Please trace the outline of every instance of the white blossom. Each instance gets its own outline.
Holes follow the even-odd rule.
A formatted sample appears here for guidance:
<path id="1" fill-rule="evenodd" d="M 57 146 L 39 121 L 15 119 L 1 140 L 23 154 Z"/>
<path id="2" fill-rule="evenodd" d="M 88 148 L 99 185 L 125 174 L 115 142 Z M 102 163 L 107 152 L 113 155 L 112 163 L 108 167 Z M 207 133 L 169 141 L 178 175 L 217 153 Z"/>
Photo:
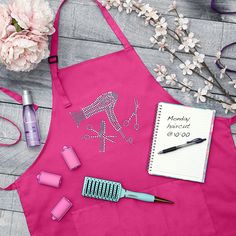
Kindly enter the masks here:
<path id="1" fill-rule="evenodd" d="M 177 77 L 176 79 L 176 74 L 171 74 L 169 75 L 168 75 L 164 78 L 166 78 L 166 84 L 169 85 L 173 86 L 176 85 Z"/>
<path id="2" fill-rule="evenodd" d="M 167 70 L 165 66 L 163 65 L 161 65 L 157 64 L 155 69 L 154 70 L 158 77 L 157 76 L 157 81 L 163 81 L 165 77 L 167 74 Z"/>
<path id="3" fill-rule="evenodd" d="M 205 89 L 210 90 L 214 89 L 213 88 L 213 83 L 210 83 L 213 82 L 214 81 L 212 77 L 209 77 L 207 82 L 207 80 L 204 80 L 205 86 L 206 84 Z M 212 81 L 210 82 L 208 81 Z"/>
<path id="4" fill-rule="evenodd" d="M 185 52 L 189 52 L 190 50 L 190 48 L 195 48 L 196 44 L 200 41 L 198 39 L 194 38 L 194 33 L 190 32 L 188 36 L 187 37 L 183 37 L 183 41 L 181 45 L 180 43 L 179 50 L 183 50 L 184 48 Z"/>
<path id="5" fill-rule="evenodd" d="M 186 30 L 188 29 L 189 19 L 185 18 L 183 18 L 185 17 L 181 14 L 180 13 L 178 18 L 175 18 L 176 23 L 177 21 L 177 26 L 179 27 L 176 27 L 180 30 Z"/>
<path id="6" fill-rule="evenodd" d="M 227 66 L 224 67 L 224 68 L 220 70 L 220 79 L 223 79 L 225 75 L 227 68 Z"/>
<path id="7" fill-rule="evenodd" d="M 194 52 L 194 54 L 193 61 L 201 63 L 205 62 L 204 61 L 205 55 L 203 54 L 198 53 L 200 52 Z"/>
<path id="8" fill-rule="evenodd" d="M 169 5 L 168 9 L 168 13 L 169 12 L 176 10 L 177 6 L 176 1 L 174 1 L 170 4 L 172 5 Z"/>
<path id="9" fill-rule="evenodd" d="M 126 13 L 129 14 L 133 11 L 133 7 L 134 1 L 132 0 L 128 1 L 126 1 L 123 3 L 123 7 L 126 9 Z"/>
<path id="10" fill-rule="evenodd" d="M 182 44 L 180 44 L 178 48 L 179 50 L 183 50 L 183 48 L 185 52 L 189 52 L 191 47 L 192 48 L 196 45 L 193 45 L 193 47 L 191 42 L 187 40 L 183 40 Z M 183 38 L 186 39 L 186 38 L 187 37 Z"/>
<path id="11" fill-rule="evenodd" d="M 229 81 L 228 83 L 233 85 L 235 89 L 236 87 L 236 80 L 231 80 L 233 81 Z"/>
<path id="12" fill-rule="evenodd" d="M 117 9 L 118 9 L 119 12 L 122 12 L 123 10 L 123 5 L 119 5 Z"/>
<path id="13" fill-rule="evenodd" d="M 170 53 L 171 51 L 170 56 L 170 60 L 173 64 L 175 58 L 174 53 L 175 55 L 176 50 L 174 49 L 170 49 Z"/>
<path id="14" fill-rule="evenodd" d="M 220 61 L 221 55 L 221 51 L 217 51 L 216 56 L 215 54 L 216 59 L 215 60 L 215 64 L 219 59 Z"/>
<path id="15" fill-rule="evenodd" d="M 176 38 L 178 41 L 179 37 L 183 37 L 185 34 L 183 31 L 178 28 L 175 29 L 175 33 L 176 33 L 174 37 Z M 178 34 L 176 35 L 176 34 Z M 177 36 L 177 35 L 179 35 Z M 178 37 L 178 36 L 180 36 Z"/>
<path id="16" fill-rule="evenodd" d="M 207 89 L 204 88 L 204 89 L 199 88 L 198 91 L 194 94 L 194 98 L 195 96 L 198 104 L 200 102 L 198 101 L 205 102 L 206 102 L 206 98 L 205 95 L 207 95 Z"/>
<path id="17" fill-rule="evenodd" d="M 108 10 L 111 8 L 112 4 L 109 0 L 100 0 L 100 1 L 102 5 L 103 6 Z"/>
<path id="18" fill-rule="evenodd" d="M 185 92 L 189 92 L 191 88 L 193 85 L 192 81 L 191 81 L 186 78 L 184 78 L 182 82 L 181 83 L 180 85 L 179 83 L 179 87 L 181 87 L 181 91 L 184 93 Z"/>
<path id="19" fill-rule="evenodd" d="M 233 113 L 234 113 L 236 109 L 236 103 L 230 105 L 225 103 L 221 103 L 223 108 L 225 109 L 225 113 L 226 115 L 229 111 Z"/>
<path id="20" fill-rule="evenodd" d="M 121 12 L 123 8 L 123 4 L 122 4 L 121 0 L 100 0 L 101 4 L 109 10 L 113 5 L 114 7 L 118 8 L 118 11 Z"/>
<path id="21" fill-rule="evenodd" d="M 157 37 L 161 36 L 165 36 L 167 33 L 167 23 L 164 17 L 162 17 L 156 24 L 155 30 L 156 34 Z"/>
<path id="22" fill-rule="evenodd" d="M 198 68 L 201 69 L 202 68 L 202 64 L 204 61 L 205 55 L 203 54 L 198 53 L 200 52 L 194 52 L 193 60 L 193 64 Z"/>
<path id="23" fill-rule="evenodd" d="M 187 75 L 192 75 L 193 71 L 191 71 L 195 69 L 195 65 L 194 64 L 190 64 L 192 63 L 188 60 L 186 60 L 184 64 L 180 64 L 180 66 L 179 66 L 183 71 L 183 75 L 189 74 Z"/>
<path id="24" fill-rule="evenodd" d="M 120 0 L 110 0 L 110 2 L 111 2 L 113 6 L 117 7 L 121 5 L 122 5 Z"/>
<path id="25" fill-rule="evenodd" d="M 157 35 L 155 35 L 151 37 L 150 40 L 153 45 L 157 44 L 158 42 L 156 36 Z"/>
<path id="26" fill-rule="evenodd" d="M 116 7 L 120 13 L 123 9 L 123 3 L 122 5 L 121 0 L 110 0 L 110 1 L 114 7 Z"/>
<path id="27" fill-rule="evenodd" d="M 151 8 L 149 4 L 144 4 L 146 5 L 143 5 L 139 8 L 142 10 L 140 10 L 138 15 L 139 17 L 147 14 L 148 13 L 152 12 L 153 10 L 152 6 Z"/>
<path id="28" fill-rule="evenodd" d="M 159 50 L 159 51 L 163 51 L 161 52 L 165 51 L 165 49 L 168 45 L 166 42 L 165 38 L 162 39 L 162 40 L 158 42 Z"/>
<path id="29" fill-rule="evenodd" d="M 146 25 L 150 23 L 152 19 L 155 23 L 159 18 L 159 14 L 158 16 L 157 11 L 152 10 L 154 11 L 148 12 L 146 13 L 145 16 L 146 17 L 145 22 Z M 153 22 L 152 24 L 154 24 Z"/>

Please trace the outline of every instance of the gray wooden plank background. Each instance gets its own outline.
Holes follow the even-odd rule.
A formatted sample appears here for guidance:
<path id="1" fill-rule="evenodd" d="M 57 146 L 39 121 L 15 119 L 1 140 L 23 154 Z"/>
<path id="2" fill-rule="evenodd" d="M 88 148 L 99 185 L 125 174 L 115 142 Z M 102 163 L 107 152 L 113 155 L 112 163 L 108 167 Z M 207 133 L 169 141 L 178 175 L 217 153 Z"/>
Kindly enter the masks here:
<path id="1" fill-rule="evenodd" d="M 60 67 L 63 67 L 120 50 L 122 47 L 110 29 L 101 15 L 100 11 L 92 0 L 69 0 L 62 11 L 60 25 Z M 201 41 L 202 45 L 202 50 L 207 56 L 207 62 L 212 69 L 219 73 L 214 64 L 214 55 L 222 46 L 235 40 L 236 24 L 236 16 L 232 15 L 220 15 L 213 12 L 210 8 L 210 0 L 177 0 L 179 9 L 183 14 L 191 19 L 191 29 Z M 39 115 L 42 138 L 44 143 L 47 136 L 51 114 L 51 81 L 49 67 L 46 60 L 39 65 L 37 69 L 29 73 L 16 73 L 8 71 L 0 64 L 0 75 L 1 85 L 21 93 L 23 88 L 30 89 L 33 93 L 35 101 L 40 106 Z M 149 43 L 149 36 L 152 36 L 153 28 L 144 26 L 143 21 L 134 14 L 128 16 L 124 13 L 119 14 L 116 10 L 112 10 L 111 13 L 134 47 L 152 73 L 156 64 L 165 64 L 169 70 L 175 73 L 181 78 L 181 72 L 177 68 L 177 64 L 170 64 L 167 54 L 162 54 Z M 24 137 L 17 146 L 8 148 L 0 147 L 0 186 L 6 186 L 12 182 L 26 170 L 35 160 L 42 147 L 40 148 L 27 150 Z M 29 234 L 21 205 L 16 192 L 6 192 L 0 191 L 0 235 L 9 236 L 25 236 Z M 5 95 L 0 93 L 0 114 L 13 120 L 22 128 L 21 106 Z M 195 104 L 193 98 L 180 92 L 180 90 L 162 84 L 165 89 L 178 100 L 187 105 L 191 105 L 216 109 L 218 115 L 224 115 L 224 112 L 220 106 L 211 101 L 204 104 Z M 167 8 L 171 1 L 167 0 L 145 0 L 152 6 L 156 7 L 168 20 L 173 21 L 174 17 L 172 13 L 167 13 Z M 8 140 L 16 139 L 16 134 L 14 130 L 7 125 L 4 121 L 0 120 L 0 139 Z M 224 58 L 228 65 L 235 66 L 236 58 L 236 46 L 227 51 Z M 230 0 L 226 1 L 220 0 L 219 5 L 223 4 L 226 9 L 234 8 L 236 11 L 236 4 L 235 0 Z M 61 1 L 57 0 L 51 0 L 50 3 L 55 12 Z M 196 88 L 203 83 L 200 79 L 196 78 L 195 83 Z M 236 127 L 232 127 L 233 139 L 236 140 Z M 236 90 L 230 87 L 230 93 L 236 96 Z M 214 93 L 220 97 L 221 93 L 215 88 Z M 0 0 L 0 4 L 6 2 L 6 0 Z M 232 77 L 236 80 L 236 74 Z"/>

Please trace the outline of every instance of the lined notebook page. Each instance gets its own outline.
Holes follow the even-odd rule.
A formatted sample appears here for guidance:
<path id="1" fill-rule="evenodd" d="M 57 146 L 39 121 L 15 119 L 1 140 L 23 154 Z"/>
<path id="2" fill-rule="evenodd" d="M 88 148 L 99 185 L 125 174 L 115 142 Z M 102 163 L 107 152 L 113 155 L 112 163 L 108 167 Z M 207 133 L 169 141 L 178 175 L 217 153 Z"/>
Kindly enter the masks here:
<path id="1" fill-rule="evenodd" d="M 166 103 L 159 103 L 158 108 L 155 128 L 148 172 L 152 175 L 157 175 L 200 182 L 204 182 L 208 158 L 212 132 L 214 121 L 215 111 L 207 109 L 201 109 Z M 174 146 L 181 145 L 196 138 L 206 138 L 207 140 L 201 143 L 187 147 L 171 152 L 163 154 L 157 154 L 162 150 Z"/>

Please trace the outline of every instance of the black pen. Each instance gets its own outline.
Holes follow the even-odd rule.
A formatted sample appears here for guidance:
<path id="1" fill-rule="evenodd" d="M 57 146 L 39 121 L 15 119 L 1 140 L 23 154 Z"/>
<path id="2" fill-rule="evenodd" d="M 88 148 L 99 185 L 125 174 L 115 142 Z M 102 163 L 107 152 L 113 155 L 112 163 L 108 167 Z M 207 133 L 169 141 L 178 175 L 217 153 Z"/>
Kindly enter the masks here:
<path id="1" fill-rule="evenodd" d="M 187 142 L 187 143 L 180 145 L 168 148 L 169 149 L 165 149 L 159 152 L 158 154 L 162 154 L 174 151 L 188 146 L 201 143 L 207 140 L 208 139 L 197 138 L 195 139 L 194 139 L 190 141 Z"/>

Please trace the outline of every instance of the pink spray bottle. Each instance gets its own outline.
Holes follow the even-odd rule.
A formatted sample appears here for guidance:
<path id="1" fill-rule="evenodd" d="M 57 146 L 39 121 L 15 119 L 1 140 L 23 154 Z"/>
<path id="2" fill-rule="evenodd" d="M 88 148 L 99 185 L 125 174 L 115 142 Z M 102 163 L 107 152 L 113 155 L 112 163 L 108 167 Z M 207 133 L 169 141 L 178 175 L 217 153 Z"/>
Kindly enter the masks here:
<path id="1" fill-rule="evenodd" d="M 36 113 L 34 108 L 32 95 L 31 95 L 30 91 L 26 90 L 24 90 L 23 93 L 23 117 L 25 136 L 28 148 L 29 147 L 39 146 L 41 145 L 40 136 L 40 132 L 39 125 Z"/>

